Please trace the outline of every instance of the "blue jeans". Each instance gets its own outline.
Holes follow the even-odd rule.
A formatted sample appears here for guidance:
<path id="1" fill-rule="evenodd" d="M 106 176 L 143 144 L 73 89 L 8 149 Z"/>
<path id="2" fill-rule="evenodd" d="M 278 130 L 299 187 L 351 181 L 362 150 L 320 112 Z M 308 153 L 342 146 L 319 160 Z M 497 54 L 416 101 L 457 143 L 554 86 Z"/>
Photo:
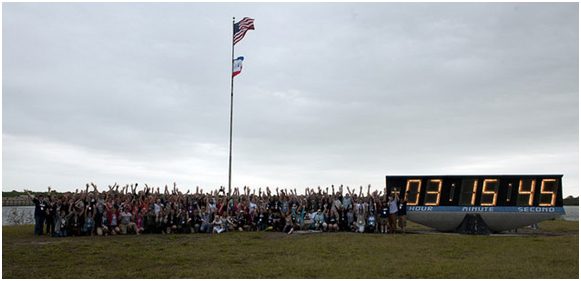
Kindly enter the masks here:
<path id="1" fill-rule="evenodd" d="M 67 236 L 67 232 L 65 227 L 63 230 L 62 228 L 58 234 L 56 233 L 51 236 L 53 237 L 65 237 Z"/>
<path id="2" fill-rule="evenodd" d="M 43 233 L 44 220 L 44 216 L 40 215 L 35 215 L 35 227 L 34 234 L 37 235 L 42 235 Z"/>
<path id="3" fill-rule="evenodd" d="M 206 223 L 203 223 L 200 228 L 200 231 L 203 232 L 210 233 L 210 224 Z"/>

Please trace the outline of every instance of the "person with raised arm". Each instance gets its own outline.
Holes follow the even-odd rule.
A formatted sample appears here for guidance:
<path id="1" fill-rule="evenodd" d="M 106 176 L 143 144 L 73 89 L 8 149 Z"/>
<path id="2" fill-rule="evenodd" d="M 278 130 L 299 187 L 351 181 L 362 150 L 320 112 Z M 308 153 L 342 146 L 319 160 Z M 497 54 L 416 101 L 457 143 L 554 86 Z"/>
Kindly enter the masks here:
<path id="1" fill-rule="evenodd" d="M 301 230 L 309 230 L 311 227 L 313 222 L 311 220 L 309 214 L 308 208 L 308 204 L 305 197 L 301 202 L 302 204 L 300 222 L 301 220 L 300 229 Z"/>
<path id="2" fill-rule="evenodd" d="M 35 206 L 35 223 L 34 234 L 39 236 L 43 234 L 43 230 L 44 222 L 46 215 L 47 202 L 44 199 L 44 195 L 42 194 L 38 195 L 38 198 L 35 198 L 30 194 L 28 189 L 24 189 L 28 196 L 33 202 Z"/>
<path id="3" fill-rule="evenodd" d="M 403 234 L 407 233 L 406 232 L 407 219 L 406 221 L 407 213 L 407 198 L 409 194 L 409 190 L 404 196 L 403 200 L 398 200 L 398 209 L 399 225 L 401 229 Z"/>
<path id="4" fill-rule="evenodd" d="M 74 213 L 72 212 L 67 214 L 65 210 L 61 208 L 60 213 L 60 217 L 59 215 L 58 220 L 55 225 L 55 233 L 51 236 L 56 237 L 65 237 L 67 236 L 68 222 L 70 218 Z"/>
<path id="5" fill-rule="evenodd" d="M 120 212 L 119 212 L 117 207 L 113 206 L 110 211 L 108 220 L 109 226 L 108 224 L 109 233 L 113 235 L 117 235 L 120 231 L 119 226 L 119 216 Z"/>
<path id="6" fill-rule="evenodd" d="M 379 203 L 377 199 L 377 191 L 374 191 L 371 195 L 370 192 L 371 184 L 368 184 L 368 198 L 367 200 L 368 204 L 368 225 L 372 224 L 377 228 L 372 231 L 375 232 L 375 231 L 379 227 L 377 227 L 379 219 L 378 212 L 379 214 Z M 369 218 L 371 216 L 373 216 L 373 219 Z"/>
<path id="7" fill-rule="evenodd" d="M 224 231 L 224 229 L 222 226 L 222 222 L 221 217 L 220 215 L 216 215 L 213 222 L 213 229 L 212 233 L 220 233 Z"/>
<path id="8" fill-rule="evenodd" d="M 379 214 L 379 221 L 380 233 L 388 234 L 389 214 L 389 207 L 386 200 L 385 199 L 380 197 L 379 202 L 379 206 L 378 210 Z"/>
<path id="9" fill-rule="evenodd" d="M 293 233 L 294 229 L 294 217 L 292 213 L 293 212 L 287 211 L 288 212 L 284 213 L 285 217 L 285 226 L 283 230 L 283 232 L 287 233 L 289 235 Z"/>
<path id="10" fill-rule="evenodd" d="M 355 187 L 352 191 L 347 185 L 347 193 L 350 197 L 350 205 L 353 207 L 350 209 L 357 209 L 358 207 L 356 199 L 356 196 L 354 192 L 355 191 Z"/>
<path id="11" fill-rule="evenodd" d="M 396 225 L 397 215 L 398 209 L 397 202 L 399 198 L 397 194 L 395 186 L 393 190 L 394 195 L 389 194 L 388 198 L 389 216 L 389 230 L 391 234 L 396 234 Z M 387 187 L 386 189 L 386 194 L 387 192 Z"/>
<path id="12" fill-rule="evenodd" d="M 84 224 L 84 219 L 83 215 L 85 211 L 85 210 L 80 211 L 76 208 L 72 208 L 72 215 L 69 219 L 68 221 L 69 231 L 66 232 L 69 233 L 73 236 L 80 236 L 81 234 L 82 228 Z"/>
<path id="13" fill-rule="evenodd" d="M 340 191 L 337 191 L 336 195 L 333 187 L 333 207 L 332 209 L 338 210 L 343 206 L 342 199 L 343 199 Z M 341 190 L 342 188 L 342 184 L 341 187 L 338 189 Z"/>
<path id="14" fill-rule="evenodd" d="M 106 197 L 107 193 L 104 191 L 100 194 L 97 187 L 94 183 L 91 183 L 91 185 L 94 189 L 97 199 L 96 197 L 95 208 L 94 216 L 95 226 L 99 225 L 103 215 L 105 209 Z M 111 186 L 108 187 L 111 189 Z"/>
<path id="15" fill-rule="evenodd" d="M 288 194 L 285 194 L 284 190 L 282 193 L 281 200 L 281 210 L 284 215 L 285 213 L 285 217 L 287 216 L 287 212 L 291 211 L 290 210 L 289 203 L 290 205 Z"/>
<path id="16" fill-rule="evenodd" d="M 340 193 L 343 199 L 342 201 L 342 205 L 343 205 L 345 210 L 349 209 L 351 206 L 351 199 L 349 195 L 349 193 L 346 193 L 344 197 L 343 194 L 343 186 L 341 185 L 339 189 L 340 191 Z"/>
<path id="17" fill-rule="evenodd" d="M 51 195 L 51 188 L 52 187 L 48 186 L 47 202 L 46 211 L 46 215 L 45 219 L 46 225 L 46 233 L 49 237 L 53 232 L 54 234 L 54 221 L 57 215 L 56 210 L 57 200 L 58 200 L 56 195 Z"/>
<path id="18" fill-rule="evenodd" d="M 87 188 L 85 194 L 86 194 L 84 203 L 86 210 L 86 212 L 90 212 L 93 214 L 94 214 L 97 202 L 97 201 L 93 192 L 88 192 L 89 184 L 87 184 Z"/>

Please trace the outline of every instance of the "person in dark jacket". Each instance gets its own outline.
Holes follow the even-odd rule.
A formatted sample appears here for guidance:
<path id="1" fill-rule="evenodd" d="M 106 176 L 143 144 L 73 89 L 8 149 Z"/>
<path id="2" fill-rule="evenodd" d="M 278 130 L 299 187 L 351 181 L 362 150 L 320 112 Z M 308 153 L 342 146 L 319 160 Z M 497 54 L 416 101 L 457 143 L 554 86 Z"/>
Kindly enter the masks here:
<path id="1" fill-rule="evenodd" d="M 35 219 L 35 223 L 34 234 L 37 235 L 42 235 L 43 233 L 43 228 L 46 215 L 47 202 L 44 199 L 44 195 L 42 194 L 38 195 L 38 198 L 34 198 L 29 192 L 29 190 L 25 189 L 24 190 L 28 196 L 33 202 L 35 205 L 35 214 L 34 212 Z"/>

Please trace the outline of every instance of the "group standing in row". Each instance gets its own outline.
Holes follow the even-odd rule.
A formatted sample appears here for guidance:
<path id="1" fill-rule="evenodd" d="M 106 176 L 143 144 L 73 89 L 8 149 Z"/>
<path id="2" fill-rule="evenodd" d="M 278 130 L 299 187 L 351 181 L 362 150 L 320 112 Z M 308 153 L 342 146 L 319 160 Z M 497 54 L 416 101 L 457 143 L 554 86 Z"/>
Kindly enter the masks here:
<path id="1" fill-rule="evenodd" d="M 407 195 L 401 198 L 398 189 L 369 192 L 372 186 L 368 185 L 366 196 L 361 186 L 358 194 L 347 186 L 345 195 L 341 185 L 336 192 L 334 187 L 323 189 L 306 189 L 304 194 L 298 194 L 296 190 L 276 189 L 276 194 L 267 187 L 264 192 L 260 187 L 258 193 L 245 186 L 242 193 L 238 188 L 226 191 L 224 187 L 207 193 L 197 187 L 194 194 L 180 192 L 175 182 L 171 193 L 166 184 L 163 194 L 159 188 L 152 188 L 147 185 L 138 191 L 138 183 L 121 187 L 116 183 L 107 190 L 99 191 L 98 186 L 92 183 L 86 185 L 86 189 L 74 192 L 57 193 L 49 187 L 46 199 L 43 193 L 34 198 L 28 190 L 24 190 L 35 204 L 35 235 L 46 234 L 57 237 L 88 235 L 105 235 L 159 233 L 167 234 L 176 233 L 219 233 L 227 231 L 280 231 L 290 234 L 299 230 L 315 230 L 329 232 L 343 231 L 347 232 L 393 234 L 397 233 L 397 220 L 402 233 L 406 233 L 406 219 Z"/>

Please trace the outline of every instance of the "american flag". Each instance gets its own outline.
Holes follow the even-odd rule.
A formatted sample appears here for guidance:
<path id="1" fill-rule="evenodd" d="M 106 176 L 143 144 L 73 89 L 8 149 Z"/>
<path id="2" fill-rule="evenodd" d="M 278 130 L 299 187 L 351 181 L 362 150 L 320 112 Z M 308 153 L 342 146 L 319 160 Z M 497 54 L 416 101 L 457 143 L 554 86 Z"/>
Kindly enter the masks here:
<path id="1" fill-rule="evenodd" d="M 254 19 L 253 19 L 246 17 L 239 22 L 234 24 L 234 30 L 233 45 L 234 45 L 243 39 L 245 35 L 248 30 L 254 30 Z"/>

